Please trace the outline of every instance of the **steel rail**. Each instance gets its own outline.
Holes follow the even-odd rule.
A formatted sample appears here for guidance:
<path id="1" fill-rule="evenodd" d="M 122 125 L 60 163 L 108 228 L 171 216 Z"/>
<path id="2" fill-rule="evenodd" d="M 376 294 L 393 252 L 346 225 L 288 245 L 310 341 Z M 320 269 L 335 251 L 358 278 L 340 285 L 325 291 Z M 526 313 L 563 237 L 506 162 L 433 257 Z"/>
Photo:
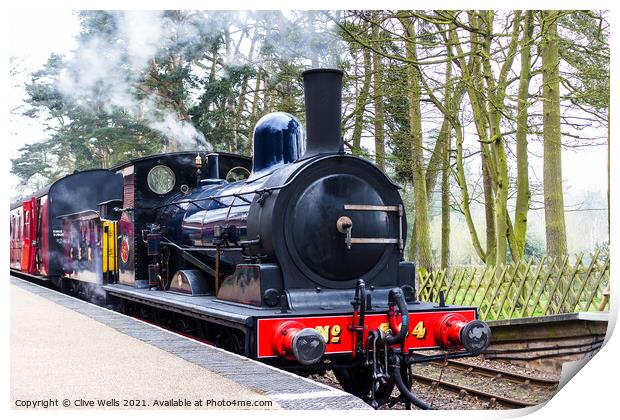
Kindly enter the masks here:
<path id="1" fill-rule="evenodd" d="M 501 369 L 483 366 L 458 360 L 448 359 L 448 367 L 460 370 L 478 374 L 482 376 L 490 377 L 498 379 L 505 379 L 515 382 L 535 385 L 547 387 L 553 387 L 559 384 L 558 380 L 544 378 L 532 376 L 514 372 L 506 371 Z M 430 362 L 434 365 L 440 365 L 442 362 Z M 419 355 L 419 353 L 414 353 L 414 355 Z"/>
<path id="2" fill-rule="evenodd" d="M 485 400 L 492 404 L 498 403 L 511 408 L 521 408 L 533 406 L 540 404 L 541 403 L 536 403 L 524 401 L 503 396 L 491 393 L 467 386 L 458 384 L 452 382 L 444 381 L 439 382 L 438 379 L 428 376 L 416 373 L 412 373 L 412 378 L 417 381 L 433 386 L 438 386 L 442 388 L 455 393 L 475 396 Z"/>

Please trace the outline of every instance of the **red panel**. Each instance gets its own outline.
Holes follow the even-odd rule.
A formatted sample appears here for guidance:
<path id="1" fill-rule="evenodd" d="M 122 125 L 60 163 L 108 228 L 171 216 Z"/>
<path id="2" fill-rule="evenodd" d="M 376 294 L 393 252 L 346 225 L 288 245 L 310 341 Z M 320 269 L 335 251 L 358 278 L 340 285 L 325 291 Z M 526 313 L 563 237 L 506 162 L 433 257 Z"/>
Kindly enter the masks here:
<path id="1" fill-rule="evenodd" d="M 135 256 L 134 243 L 134 212 L 123 212 L 120 220 L 118 224 L 118 230 L 120 238 L 118 245 L 119 253 L 119 282 L 125 284 L 131 285 L 135 284 L 135 265 L 134 260 Z M 135 178 L 134 167 L 130 166 L 121 170 L 124 178 L 123 185 L 124 190 L 123 197 L 123 207 L 134 207 L 134 195 L 135 191 L 134 182 Z"/>
<path id="2" fill-rule="evenodd" d="M 45 276 L 49 276 L 49 266 L 50 260 L 49 249 L 50 247 L 49 238 L 51 234 L 49 225 L 48 200 L 48 196 L 46 195 L 41 197 L 39 202 L 40 208 L 40 232 L 38 232 L 39 241 L 39 255 L 41 260 L 40 273 Z"/>
<path id="3" fill-rule="evenodd" d="M 39 230 L 39 222 L 38 215 L 39 211 L 38 201 L 36 197 L 31 197 L 31 207 L 32 209 L 31 214 L 30 231 L 31 245 L 31 249 L 28 266 L 29 268 L 29 273 L 38 274 L 39 270 L 37 266 L 36 259 L 37 249 L 40 245 Z"/>
<path id="4" fill-rule="evenodd" d="M 31 251 L 29 258 L 28 267 L 29 273 L 37 273 L 35 266 L 35 258 L 36 248 L 38 245 L 38 219 L 37 215 L 38 211 L 38 205 L 36 197 L 31 197 L 31 208 L 32 210 L 30 216 L 31 217 L 30 224 Z"/>
<path id="5" fill-rule="evenodd" d="M 22 206 L 23 211 L 22 220 L 22 242 L 21 265 L 21 270 L 27 273 L 31 273 L 31 256 L 33 256 L 32 242 L 34 238 L 31 236 L 32 230 L 32 225 L 33 217 L 32 219 L 33 210 L 32 201 L 25 201 Z"/>
<path id="6" fill-rule="evenodd" d="M 132 166 L 122 170 L 123 178 L 123 186 L 124 190 L 123 195 L 123 207 L 134 207 L 135 188 L 134 184 L 135 176 L 134 171 L 134 167 Z"/>
<path id="7" fill-rule="evenodd" d="M 257 357 L 261 358 L 278 356 L 273 347 L 273 338 L 279 326 L 283 323 L 289 321 L 297 321 L 305 327 L 320 330 L 327 342 L 325 354 L 352 353 L 354 342 L 354 333 L 349 329 L 353 321 L 353 315 L 341 315 L 343 316 L 260 319 L 257 322 Z M 410 322 L 409 333 L 406 339 L 406 348 L 411 349 L 423 349 L 438 348 L 439 346 L 435 336 L 435 332 L 442 318 L 449 313 L 458 313 L 463 315 L 467 321 L 476 319 L 476 313 L 473 309 L 469 310 L 437 312 L 414 312 L 409 314 Z M 365 317 L 365 323 L 368 327 L 364 334 L 364 344 L 366 342 L 368 331 L 375 328 L 387 328 L 388 318 L 387 314 L 372 314 Z M 400 315 L 397 320 L 400 326 Z"/>

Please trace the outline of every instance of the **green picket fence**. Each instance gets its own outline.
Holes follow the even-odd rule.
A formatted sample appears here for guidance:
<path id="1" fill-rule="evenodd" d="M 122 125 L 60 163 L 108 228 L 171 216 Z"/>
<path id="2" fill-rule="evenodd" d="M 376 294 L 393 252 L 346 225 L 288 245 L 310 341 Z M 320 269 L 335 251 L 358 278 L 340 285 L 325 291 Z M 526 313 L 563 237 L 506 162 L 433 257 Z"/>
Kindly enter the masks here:
<path id="1" fill-rule="evenodd" d="M 603 296 L 609 293 L 609 254 L 596 251 L 591 254 L 580 254 L 571 262 L 568 256 L 555 258 L 545 257 L 540 260 L 524 260 L 505 266 L 457 267 L 438 271 L 428 274 L 418 273 L 418 298 L 423 301 L 439 301 L 439 291 L 443 291 L 446 303 L 478 307 L 481 319 L 488 320 L 549 315 L 561 313 L 588 311 L 608 310 L 608 299 L 603 300 Z"/>

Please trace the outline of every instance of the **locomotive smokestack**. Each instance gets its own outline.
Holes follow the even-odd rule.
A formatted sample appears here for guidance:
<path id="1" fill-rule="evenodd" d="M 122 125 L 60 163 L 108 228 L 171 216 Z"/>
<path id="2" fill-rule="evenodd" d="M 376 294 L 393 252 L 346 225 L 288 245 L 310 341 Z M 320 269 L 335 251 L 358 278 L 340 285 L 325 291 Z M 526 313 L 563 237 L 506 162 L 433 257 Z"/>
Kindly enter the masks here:
<path id="1" fill-rule="evenodd" d="M 307 144 L 304 158 L 325 153 L 336 153 L 343 149 L 341 134 L 342 81 L 343 71 L 336 69 L 311 69 L 302 73 L 303 78 L 306 113 L 306 124 Z"/>

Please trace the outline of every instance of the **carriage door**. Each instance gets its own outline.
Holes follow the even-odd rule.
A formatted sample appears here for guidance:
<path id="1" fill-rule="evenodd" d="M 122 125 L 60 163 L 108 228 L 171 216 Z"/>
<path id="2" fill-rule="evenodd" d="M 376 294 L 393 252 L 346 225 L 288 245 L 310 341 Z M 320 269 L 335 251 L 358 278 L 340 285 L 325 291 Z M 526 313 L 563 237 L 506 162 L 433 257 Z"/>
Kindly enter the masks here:
<path id="1" fill-rule="evenodd" d="M 23 208 L 22 229 L 23 242 L 21 266 L 21 271 L 28 273 L 34 273 L 34 258 L 37 244 L 36 237 L 36 225 L 37 221 L 36 214 L 36 198 L 33 197 L 30 201 L 24 202 L 22 208 Z"/>
<path id="2" fill-rule="evenodd" d="M 19 239 L 19 235 L 18 235 L 20 228 L 18 224 L 19 222 L 18 218 L 19 210 L 13 212 L 11 216 L 10 233 L 11 233 L 10 250 L 10 267 L 13 269 L 20 269 L 20 258 Z"/>
<path id="3" fill-rule="evenodd" d="M 118 236 L 117 231 L 117 222 L 104 220 L 103 223 L 102 248 L 102 269 L 105 283 L 113 283 L 116 281 L 117 273 L 117 263 L 118 259 L 117 250 L 117 240 Z"/>
<path id="4" fill-rule="evenodd" d="M 118 271 L 117 269 L 119 283 L 130 285 L 134 285 L 136 274 L 135 268 L 134 211 L 123 211 L 117 227 L 117 238 Z M 123 169 L 121 172 L 123 176 L 123 208 L 134 208 L 135 188 L 135 179 L 134 166 L 130 166 Z"/>

